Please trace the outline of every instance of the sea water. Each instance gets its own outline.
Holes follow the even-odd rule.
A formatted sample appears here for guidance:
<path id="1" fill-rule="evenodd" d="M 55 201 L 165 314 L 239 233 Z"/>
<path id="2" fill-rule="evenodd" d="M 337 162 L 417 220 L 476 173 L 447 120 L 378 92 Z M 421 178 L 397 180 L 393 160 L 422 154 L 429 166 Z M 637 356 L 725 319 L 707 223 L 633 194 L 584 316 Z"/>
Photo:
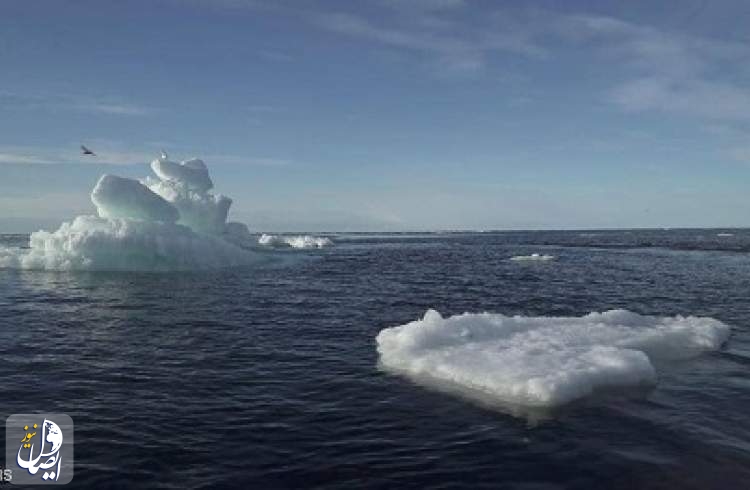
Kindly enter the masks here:
<path id="1" fill-rule="evenodd" d="M 750 479 L 750 336 L 750 230 L 597 230 L 591 231 L 392 234 L 329 234 L 330 246 L 318 249 L 269 249 L 261 260 L 226 268 L 159 272 L 1 269 L 0 279 L 0 413 L 59 412 L 70 414 L 76 425 L 74 488 L 134 487 L 167 488 L 546 488 L 744 488 Z M 425 360 L 426 379 L 389 368 L 377 338 L 383 331 L 430 320 L 437 329 L 453 326 L 453 319 L 490 319 L 426 337 L 425 359 L 443 359 L 447 351 L 434 351 L 436 338 L 460 338 L 450 359 L 464 359 L 468 348 L 488 361 L 461 369 L 463 384 L 442 382 Z M 566 391 L 552 403 L 527 403 L 472 386 L 486 374 L 496 388 L 509 378 L 526 382 L 528 373 L 557 374 L 590 345 L 615 349 L 613 377 L 593 373 L 591 389 Z M 658 327 L 678 328 L 676 352 L 690 355 L 665 355 Z M 28 247 L 29 236 L 4 235 L 0 245 L 9 248 Z M 520 342 L 522 357 L 495 358 L 511 342 Z M 710 341 L 692 350 L 693 327 L 708 335 Z M 534 254 L 554 256 L 554 260 L 509 260 Z M 615 310 L 611 320 L 589 316 Z M 690 317 L 711 321 L 684 323 Z M 505 337 L 509 328 L 521 337 Z M 529 355 L 539 364 L 523 364 Z M 421 358 L 407 357 L 410 366 Z"/>

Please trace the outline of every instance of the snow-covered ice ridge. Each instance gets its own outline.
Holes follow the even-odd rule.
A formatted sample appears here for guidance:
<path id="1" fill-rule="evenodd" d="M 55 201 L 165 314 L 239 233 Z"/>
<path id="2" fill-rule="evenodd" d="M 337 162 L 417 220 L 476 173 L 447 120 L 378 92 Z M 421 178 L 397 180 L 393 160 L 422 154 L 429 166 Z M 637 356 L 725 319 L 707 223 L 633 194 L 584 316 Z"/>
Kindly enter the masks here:
<path id="1" fill-rule="evenodd" d="M 508 405 L 531 407 L 555 407 L 588 395 L 600 388 L 652 385 L 658 380 L 653 361 L 690 358 L 703 352 L 719 349 L 729 336 L 730 328 L 720 321 L 706 317 L 683 316 L 667 317 L 644 316 L 625 310 L 614 310 L 577 317 L 544 317 L 508 316 L 486 313 L 474 314 L 468 313 L 444 319 L 437 311 L 428 310 L 423 319 L 403 325 L 382 330 L 376 338 L 381 363 L 384 368 L 406 376 L 418 383 L 423 382 L 490 399 Z"/>
<path id="2" fill-rule="evenodd" d="M 90 196 L 97 210 L 97 216 L 78 216 L 71 223 L 65 222 L 55 232 L 39 231 L 31 234 L 29 249 L 0 249 L 0 267 L 60 270 L 180 270 L 219 268 L 248 264 L 256 260 L 257 255 L 240 247 L 240 243 L 248 243 L 251 237 L 245 224 L 227 221 L 227 215 L 232 202 L 228 197 L 210 192 L 213 184 L 205 163 L 198 158 L 178 163 L 170 161 L 164 155 L 150 164 L 157 178 L 147 177 L 141 181 L 105 174 L 99 179 Z"/>
<path id="3" fill-rule="evenodd" d="M 327 247 L 333 245 L 333 241 L 326 237 L 318 237 L 307 235 L 300 235 L 296 236 L 286 235 L 275 235 L 263 234 L 258 238 L 258 243 L 263 246 L 281 248 L 310 249 Z"/>

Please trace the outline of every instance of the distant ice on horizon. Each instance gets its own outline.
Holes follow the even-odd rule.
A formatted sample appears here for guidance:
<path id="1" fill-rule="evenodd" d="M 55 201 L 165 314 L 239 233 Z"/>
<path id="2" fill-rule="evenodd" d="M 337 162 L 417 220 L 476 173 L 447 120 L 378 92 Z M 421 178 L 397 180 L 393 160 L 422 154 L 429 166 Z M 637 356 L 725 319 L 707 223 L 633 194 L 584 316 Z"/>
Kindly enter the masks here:
<path id="1" fill-rule="evenodd" d="M 308 235 L 277 235 L 263 234 L 258 238 L 258 243 L 263 246 L 281 248 L 308 249 L 322 248 L 332 246 L 333 244 L 332 240 L 326 237 L 319 237 Z"/>

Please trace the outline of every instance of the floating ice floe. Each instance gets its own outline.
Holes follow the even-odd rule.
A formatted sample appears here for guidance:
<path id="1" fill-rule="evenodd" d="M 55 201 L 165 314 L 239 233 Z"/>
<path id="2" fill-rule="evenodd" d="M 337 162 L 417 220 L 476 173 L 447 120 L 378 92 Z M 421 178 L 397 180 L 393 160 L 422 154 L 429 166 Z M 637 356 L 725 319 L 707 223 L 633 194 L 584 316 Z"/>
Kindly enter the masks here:
<path id="1" fill-rule="evenodd" d="M 257 241 L 261 245 L 269 247 L 284 248 L 306 249 L 321 248 L 332 246 L 333 242 L 329 238 L 323 237 L 318 237 L 307 235 L 291 236 L 262 234 Z"/>
<path id="2" fill-rule="evenodd" d="M 168 161 L 165 154 L 162 157 L 152 162 L 151 167 L 158 178 L 147 177 L 141 181 L 109 175 L 102 176 L 92 191 L 91 198 L 96 207 L 98 216 L 80 216 L 53 232 L 39 231 L 31 234 L 29 249 L 0 249 L 0 267 L 59 270 L 184 270 L 228 267 L 253 263 L 258 255 L 239 246 L 250 242 L 251 236 L 245 224 L 226 221 L 231 199 L 208 192 L 213 186 L 206 165 L 200 160 L 195 159 L 180 163 Z"/>
<path id="3" fill-rule="evenodd" d="M 545 261 L 554 260 L 556 257 L 553 255 L 551 255 L 534 253 L 530 255 L 522 255 L 511 257 L 510 260 L 515 261 Z"/>
<path id="4" fill-rule="evenodd" d="M 647 386 L 656 383 L 657 375 L 653 362 L 689 358 L 702 352 L 716 350 L 728 339 L 730 328 L 718 320 L 701 317 L 666 317 L 644 316 L 624 310 L 614 310 L 577 317 L 510 317 L 499 314 L 464 314 L 444 319 L 437 311 L 429 310 L 422 319 L 404 325 L 381 330 L 376 340 L 382 366 L 415 381 L 511 406 L 532 407 L 552 407 L 562 405 L 603 388 Z"/>

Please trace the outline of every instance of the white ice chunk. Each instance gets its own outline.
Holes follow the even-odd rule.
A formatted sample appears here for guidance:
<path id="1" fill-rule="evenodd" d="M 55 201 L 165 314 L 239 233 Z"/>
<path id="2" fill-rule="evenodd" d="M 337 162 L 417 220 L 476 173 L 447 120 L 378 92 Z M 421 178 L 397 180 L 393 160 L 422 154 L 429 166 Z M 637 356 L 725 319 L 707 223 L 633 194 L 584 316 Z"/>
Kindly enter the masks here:
<path id="1" fill-rule="evenodd" d="M 422 319 L 404 325 L 381 330 L 376 340 L 381 362 L 384 367 L 407 376 L 418 382 L 437 383 L 449 389 L 477 394 L 510 405 L 532 407 L 548 407 L 560 405 L 585 396 L 600 388 L 646 385 L 656 383 L 656 374 L 652 361 L 687 358 L 704 351 L 716 350 L 727 340 L 730 328 L 716 319 L 699 317 L 664 317 L 644 316 L 624 310 L 615 310 L 578 317 L 510 317 L 499 314 L 464 314 L 444 319 L 437 311 L 429 310 Z"/>
<path id="2" fill-rule="evenodd" d="M 202 160 L 198 159 L 193 159 L 180 163 L 172 162 L 164 158 L 159 158 L 151 162 L 151 167 L 154 172 L 161 180 L 166 181 L 178 182 L 190 189 L 200 192 L 205 192 L 212 188 L 213 184 L 206 166 Z"/>
<path id="3" fill-rule="evenodd" d="M 222 234 L 232 200 L 226 196 L 196 191 L 184 183 L 177 181 L 164 181 L 151 178 L 147 178 L 142 181 L 149 189 L 176 207 L 179 212 L 179 223 L 185 225 L 198 232 L 210 234 Z"/>
<path id="4" fill-rule="evenodd" d="M 175 223 L 179 217 L 177 209 L 164 199 L 136 180 L 106 174 L 101 177 L 91 193 L 91 199 L 97 208 L 98 215 L 103 218 L 125 218 L 160 221 L 168 223 Z"/>
<path id="5" fill-rule="evenodd" d="M 315 248 L 322 248 L 332 246 L 333 242 L 329 238 L 323 237 L 318 237 L 307 235 L 292 236 L 263 234 L 258 240 L 259 244 L 264 246 L 282 248 L 310 249 Z"/>

